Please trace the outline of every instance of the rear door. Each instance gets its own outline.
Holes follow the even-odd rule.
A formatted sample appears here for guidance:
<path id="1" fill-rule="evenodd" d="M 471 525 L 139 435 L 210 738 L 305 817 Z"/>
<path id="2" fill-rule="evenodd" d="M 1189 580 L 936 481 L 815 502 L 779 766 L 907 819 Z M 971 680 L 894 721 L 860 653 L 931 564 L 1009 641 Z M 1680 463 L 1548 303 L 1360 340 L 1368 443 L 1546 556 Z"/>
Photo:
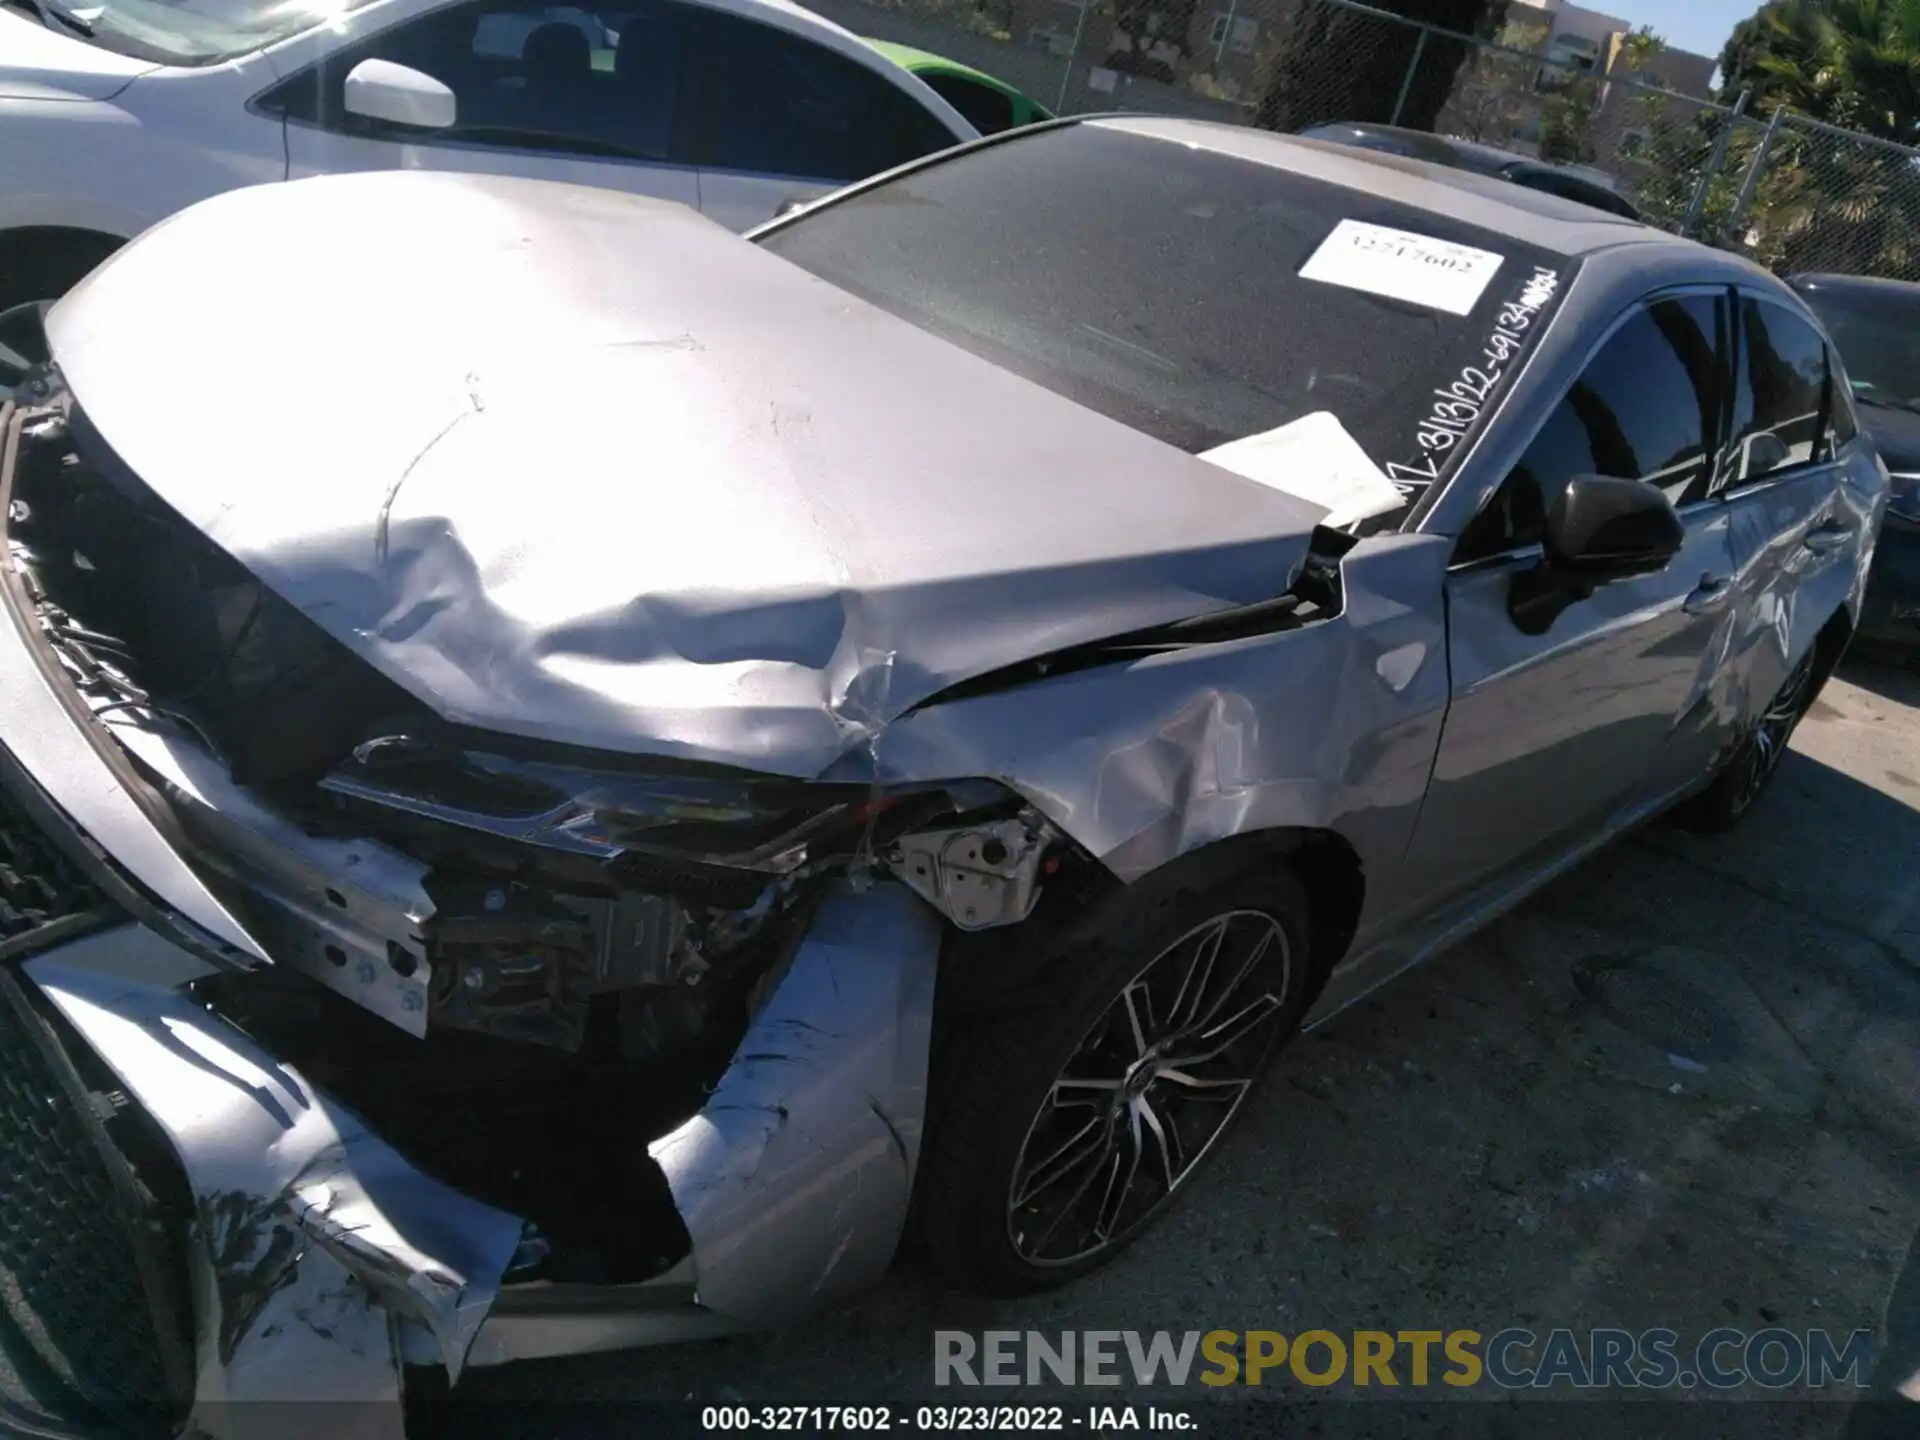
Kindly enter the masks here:
<path id="1" fill-rule="evenodd" d="M 671 153 L 681 64 L 674 5 L 661 0 L 598 0 L 560 6 L 538 0 L 462 0 L 388 24 L 391 10 L 343 19 L 343 24 L 381 22 L 385 28 L 343 44 L 329 31 L 310 43 L 327 46 L 261 102 L 285 112 L 289 177 L 345 171 L 412 168 L 505 174 L 575 182 L 698 205 L 698 172 Z M 425 129 L 349 115 L 341 102 L 345 75 L 367 58 L 386 60 L 425 73 L 454 90 L 457 116 L 450 130 Z M 274 56 L 282 69 L 302 58 L 291 50 Z"/>
<path id="2" fill-rule="evenodd" d="M 698 165 L 702 211 L 728 227 L 741 231 L 773 217 L 787 200 L 809 200 L 840 186 L 959 143 L 962 137 L 907 90 L 873 66 L 793 32 L 707 6 L 684 6 L 685 86 L 680 131 L 687 155 Z"/>
<path id="3" fill-rule="evenodd" d="M 1738 612 L 1747 619 L 1736 639 L 1731 673 L 1735 703 L 1749 720 L 1765 708 L 1824 625 L 1845 603 L 1852 586 L 1862 520 L 1840 499 L 1840 473 L 1858 434 L 1857 421 L 1821 333 L 1793 308 L 1776 298 L 1742 291 L 1736 293 L 1737 337 L 1732 422 L 1716 485 L 1729 511 Z"/>
<path id="4" fill-rule="evenodd" d="M 1716 740 L 1704 729 L 1701 701 L 1724 652 L 1731 565 L 1726 508 L 1708 497 L 1724 407 L 1728 303 L 1723 290 L 1666 293 L 1622 315 L 1548 415 L 1512 472 L 1459 538 L 1447 585 L 1452 701 L 1410 856 L 1426 902 L 1437 902 L 1569 849 L 1709 763 Z M 1567 480 L 1584 472 L 1640 480 L 1663 489 L 1675 504 L 1687 531 L 1682 553 L 1659 574 L 1607 584 L 1561 613 L 1543 635 L 1526 635 L 1508 612 L 1514 578 L 1541 563 L 1541 526 Z"/>

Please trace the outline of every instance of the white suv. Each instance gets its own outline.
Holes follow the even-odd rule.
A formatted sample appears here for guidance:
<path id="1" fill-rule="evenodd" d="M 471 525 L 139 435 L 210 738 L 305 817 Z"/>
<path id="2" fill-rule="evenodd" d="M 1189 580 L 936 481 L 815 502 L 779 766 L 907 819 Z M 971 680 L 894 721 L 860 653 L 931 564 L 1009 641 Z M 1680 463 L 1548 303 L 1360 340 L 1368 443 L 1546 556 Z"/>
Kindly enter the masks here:
<path id="1" fill-rule="evenodd" d="M 239 186 L 326 172 L 395 168 L 470 170 L 561 179 L 683 201 L 738 230 L 770 217 L 784 205 L 978 135 L 936 92 L 834 24 L 782 0 L 348 0 L 88 0 L 0 0 L 0 385 L 22 314 L 6 314 L 57 297 L 127 238 L 193 202 Z"/>

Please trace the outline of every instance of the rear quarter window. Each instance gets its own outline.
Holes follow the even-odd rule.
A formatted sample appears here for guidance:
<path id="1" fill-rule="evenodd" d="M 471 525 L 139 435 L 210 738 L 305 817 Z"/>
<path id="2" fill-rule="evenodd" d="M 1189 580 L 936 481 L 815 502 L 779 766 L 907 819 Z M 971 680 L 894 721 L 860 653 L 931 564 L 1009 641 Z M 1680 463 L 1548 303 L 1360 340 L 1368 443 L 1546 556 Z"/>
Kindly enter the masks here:
<path id="1" fill-rule="evenodd" d="M 1002 92 L 962 76 L 935 73 L 920 76 L 924 82 L 951 105 L 983 135 L 998 133 L 1012 127 L 1015 120 L 1013 102 Z"/>

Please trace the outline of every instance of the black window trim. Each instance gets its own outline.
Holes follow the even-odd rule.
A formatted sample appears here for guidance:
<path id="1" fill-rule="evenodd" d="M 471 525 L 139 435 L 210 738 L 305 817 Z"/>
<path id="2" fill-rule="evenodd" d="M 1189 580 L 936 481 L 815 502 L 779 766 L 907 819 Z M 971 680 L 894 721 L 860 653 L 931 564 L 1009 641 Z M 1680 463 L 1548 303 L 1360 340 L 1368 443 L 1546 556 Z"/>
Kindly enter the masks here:
<path id="1" fill-rule="evenodd" d="M 539 150 L 448 138 L 435 131 L 393 125 L 368 136 L 343 130 L 321 121 L 290 115 L 283 104 L 274 104 L 274 97 L 292 91 L 318 74 L 319 68 L 347 49 L 368 45 L 424 19 L 464 5 L 484 4 L 486 0 L 445 0 L 336 45 L 284 75 L 277 75 L 244 103 L 248 114 L 323 133 L 390 143 L 436 145 L 441 148 L 554 157 L 595 163 L 694 173 L 709 167 L 718 173 L 752 175 L 760 173 L 701 166 L 698 162 L 668 157 L 655 160 L 593 154 L 588 150 L 555 149 Z M 766 16 L 742 13 L 700 0 L 656 0 L 666 7 L 708 12 L 768 29 L 801 43 L 812 45 L 863 69 L 948 131 L 955 149 L 982 142 L 955 135 L 944 116 L 927 106 L 911 85 L 901 84 L 878 53 L 850 53 L 825 44 L 804 25 L 791 23 L 778 11 Z M 845 186 L 850 182 L 777 175 L 794 183 Z M 679 127 L 685 99 L 677 100 L 672 126 Z M 861 186 L 894 173 L 885 171 L 852 183 Z M 938 151 L 906 163 L 916 165 L 951 152 Z M 936 93 L 935 98 L 952 110 L 952 104 Z M 1016 125 L 1002 134 L 1018 133 L 1023 128 Z"/>
<path id="2" fill-rule="evenodd" d="M 310 81 L 318 93 L 320 68 L 346 51 L 375 43 L 421 21 L 461 7 L 487 4 L 489 0 L 445 0 L 330 48 L 265 87 L 245 104 L 249 113 L 308 131 L 368 142 L 423 146 L 459 152 L 525 156 L 535 158 L 672 172 L 697 176 L 699 165 L 669 156 L 656 158 L 596 153 L 584 142 L 579 148 L 540 148 L 450 136 L 441 130 L 370 121 L 368 133 L 289 113 L 285 105 L 274 103 L 275 97 L 291 92 Z M 654 0 L 661 5 L 706 8 L 699 0 Z M 669 122 L 670 134 L 678 122 L 679 100 Z"/>
<path id="3" fill-rule="evenodd" d="M 1726 300 L 1729 311 L 1737 309 L 1730 296 L 1735 287 L 1724 282 L 1682 282 L 1647 292 L 1622 309 L 1584 351 L 1572 373 L 1575 379 L 1583 375 L 1601 351 L 1629 321 L 1660 302 L 1693 296 L 1709 296 Z M 1708 437 L 1708 455 L 1716 468 L 1720 462 L 1731 413 L 1735 324 L 1731 316 L 1727 324 L 1728 334 L 1720 335 L 1719 376 L 1721 394 L 1714 434 Z M 1538 541 L 1468 560 L 1449 559 L 1446 575 L 1474 573 L 1540 557 L 1543 547 Z M 1571 383 L 1555 392 L 1551 403 L 1544 406 L 1520 449 L 1522 454 L 1533 444 L 1571 388 Z M 1682 520 L 1722 504 L 1728 491 L 1711 492 L 1676 509 Z M 1468 524 L 1483 506 L 1491 502 L 1508 476 L 1498 476 L 1463 522 L 1460 531 L 1448 536 L 1457 548 Z M 1467 455 L 1447 489 L 1459 483 L 1472 466 L 1474 455 Z M 1481 443 L 1492 427 L 1483 428 Z"/>
<path id="4" fill-rule="evenodd" d="M 1723 440 L 1715 461 L 1716 473 L 1731 460 L 1731 387 L 1738 384 L 1737 363 L 1744 354 L 1745 330 L 1742 301 L 1750 299 L 1781 311 L 1808 328 L 1820 340 L 1826 372 L 1819 415 L 1821 440 L 1829 442 L 1834 402 L 1835 349 L 1822 326 L 1777 296 L 1754 287 L 1736 283 L 1727 286 L 1732 295 L 1732 349 L 1727 359 L 1735 367 L 1729 371 L 1728 412 L 1723 418 Z M 1797 480 L 1815 472 L 1846 463 L 1830 443 L 1826 457 L 1776 469 L 1757 478 L 1733 485 L 1717 477 L 1707 499 L 1724 502 L 1761 494 L 1779 484 Z"/>

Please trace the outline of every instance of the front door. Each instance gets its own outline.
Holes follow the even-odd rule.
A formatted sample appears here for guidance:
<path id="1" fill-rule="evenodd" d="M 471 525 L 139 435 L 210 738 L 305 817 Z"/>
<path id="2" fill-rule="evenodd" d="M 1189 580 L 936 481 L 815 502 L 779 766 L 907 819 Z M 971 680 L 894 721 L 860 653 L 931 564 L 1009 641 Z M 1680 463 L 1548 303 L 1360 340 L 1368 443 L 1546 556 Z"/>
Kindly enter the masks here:
<path id="1" fill-rule="evenodd" d="M 1708 497 L 1720 418 L 1727 303 L 1723 294 L 1698 292 L 1662 299 L 1635 309 L 1620 322 L 1549 416 L 1502 487 L 1462 534 L 1447 583 L 1452 700 L 1410 857 L 1425 903 L 1436 903 L 1576 846 L 1626 812 L 1709 766 L 1720 742 L 1707 697 L 1722 666 L 1731 629 L 1732 563 L 1726 508 Z M 1583 473 L 1638 479 L 1666 490 L 1686 525 L 1683 550 L 1658 574 L 1603 585 L 1559 614 L 1544 634 L 1526 634 L 1508 611 L 1514 577 L 1538 564 L 1544 518 L 1569 479 Z"/>

